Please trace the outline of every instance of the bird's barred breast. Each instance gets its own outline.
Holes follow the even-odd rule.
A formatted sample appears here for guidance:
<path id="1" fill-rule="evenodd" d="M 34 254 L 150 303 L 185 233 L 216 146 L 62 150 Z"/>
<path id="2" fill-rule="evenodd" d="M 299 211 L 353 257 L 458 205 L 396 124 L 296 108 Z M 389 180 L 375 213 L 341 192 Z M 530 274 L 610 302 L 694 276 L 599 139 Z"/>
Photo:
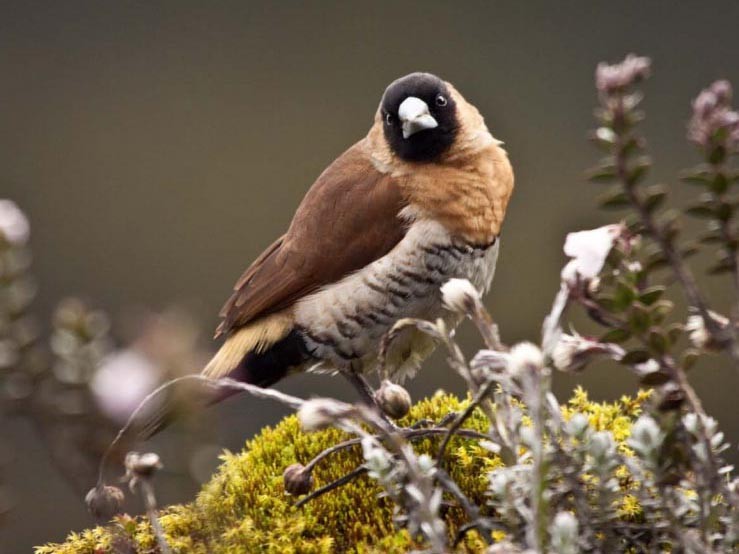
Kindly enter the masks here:
<path id="1" fill-rule="evenodd" d="M 442 225 L 434 221 L 422 220 L 413 223 L 404 238 L 391 252 L 364 268 L 322 289 L 298 302 L 295 309 L 296 323 L 304 335 L 308 349 L 319 363 L 317 369 L 331 371 L 352 366 L 364 370 L 371 369 L 374 365 L 380 340 L 398 319 L 408 317 L 431 319 L 451 315 L 442 309 L 440 288 L 448 279 L 456 277 L 469 279 L 479 291 L 485 291 L 490 285 L 494 273 L 498 250 L 498 241 L 485 245 L 472 245 L 453 239 Z M 423 340 L 405 345 L 409 360 L 398 360 L 401 365 L 405 362 L 417 365 L 431 350 L 429 342 Z M 398 368 L 406 372 L 416 368 Z M 446 317 L 450 323 L 455 323 L 452 317 Z"/>

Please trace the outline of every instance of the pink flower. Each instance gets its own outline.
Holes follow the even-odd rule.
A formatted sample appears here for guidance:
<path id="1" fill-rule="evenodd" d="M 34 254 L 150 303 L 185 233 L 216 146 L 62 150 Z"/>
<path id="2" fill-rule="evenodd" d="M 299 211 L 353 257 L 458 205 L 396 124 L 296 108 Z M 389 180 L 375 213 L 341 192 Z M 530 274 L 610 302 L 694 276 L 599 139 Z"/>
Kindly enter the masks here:
<path id="1" fill-rule="evenodd" d="M 648 77 L 650 72 L 651 62 L 650 58 L 637 56 L 633 54 L 629 54 L 621 63 L 610 65 L 605 63 L 601 63 L 597 66 L 596 73 L 596 86 L 599 91 L 608 94 L 618 91 L 622 91 L 631 85 L 636 83 Z"/>
<path id="2" fill-rule="evenodd" d="M 15 203 L 9 200 L 0 199 L 0 236 L 12 245 L 21 245 L 27 243 L 30 233 L 30 226 L 28 220 L 24 214 Z"/>
<path id="3" fill-rule="evenodd" d="M 114 353 L 104 360 L 100 367 L 93 377 L 90 386 L 93 395 L 101 411 L 116 422 L 124 423 L 144 398 L 158 386 L 161 378 L 161 373 L 157 366 L 146 356 L 134 349 L 129 349 Z"/>
<path id="4" fill-rule="evenodd" d="M 727 150 L 736 151 L 739 146 L 739 113 L 732 109 L 731 103 L 732 97 L 732 86 L 727 80 L 719 80 L 701 92 L 693 102 L 693 113 L 688 126 L 688 138 L 700 146 L 707 148 L 723 143 Z"/>

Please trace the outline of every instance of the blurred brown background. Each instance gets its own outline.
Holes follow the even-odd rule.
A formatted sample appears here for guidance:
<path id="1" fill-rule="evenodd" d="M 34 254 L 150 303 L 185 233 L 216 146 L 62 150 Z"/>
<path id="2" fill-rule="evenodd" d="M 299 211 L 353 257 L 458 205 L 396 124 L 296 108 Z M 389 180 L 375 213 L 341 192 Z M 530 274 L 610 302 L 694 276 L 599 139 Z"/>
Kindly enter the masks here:
<path id="1" fill-rule="evenodd" d="M 595 97 L 591 79 L 598 60 L 616 61 L 630 51 L 653 57 L 655 74 L 646 87 L 648 118 L 645 127 L 657 165 L 651 177 L 673 183 L 676 197 L 687 197 L 674 175 L 698 159 L 683 137 L 691 99 L 709 82 L 723 76 L 739 87 L 739 2 L 570 2 L 250 2 L 0 1 L 0 196 L 15 200 L 30 216 L 39 297 L 35 308 L 44 321 L 60 297 L 75 293 L 116 317 L 135 307 L 163 308 L 174 303 L 187 307 L 203 328 L 206 347 L 220 307 L 241 270 L 284 229 L 304 192 L 324 167 L 368 129 L 384 86 L 397 77 L 413 70 L 432 71 L 451 81 L 483 112 L 494 135 L 505 141 L 517 173 L 517 187 L 505 227 L 502 254 L 489 304 L 507 341 L 536 337 L 557 286 L 563 238 L 567 231 L 599 225 L 615 217 L 595 210 L 598 187 L 584 183 L 583 172 L 598 155 L 585 141 Z M 3 477 L 13 491 L 16 506 L 0 524 L 0 551 L 20 552 L 91 524 L 79 495 L 60 479 L 30 425 L 16 421 L 1 431 L 14 456 Z M 238 398 L 219 408 L 209 441 L 218 447 L 238 448 L 263 425 L 274 423 L 285 412 L 271 403 Z M 739 376 L 719 357 L 692 374 L 699 392 L 734 444 L 739 440 L 736 399 Z M 597 399 L 611 399 L 635 389 L 636 379 L 610 365 L 575 377 L 556 376 L 560 399 L 579 382 Z M 152 444 L 172 471 L 158 490 L 163 504 L 191 499 L 197 485 L 177 475 L 178 461 L 167 454 L 167 432 Z M 460 384 L 436 357 L 409 387 L 416 399 L 441 387 L 461 391 Z M 351 395 L 344 383 L 325 377 L 294 377 L 279 386 L 287 392 Z M 719 308 L 724 300 L 722 280 L 705 280 Z M 466 346 L 475 347 L 477 338 L 465 327 Z M 214 446 L 204 464 L 214 467 L 217 450 Z"/>

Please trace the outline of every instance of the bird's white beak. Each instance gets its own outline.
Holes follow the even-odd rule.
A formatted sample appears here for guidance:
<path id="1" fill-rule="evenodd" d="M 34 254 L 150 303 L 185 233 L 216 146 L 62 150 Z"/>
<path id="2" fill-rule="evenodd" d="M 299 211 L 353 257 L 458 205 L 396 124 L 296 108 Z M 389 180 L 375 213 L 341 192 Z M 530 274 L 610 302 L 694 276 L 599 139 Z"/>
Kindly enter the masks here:
<path id="1" fill-rule="evenodd" d="M 412 96 L 405 99 L 400 105 L 398 111 L 398 116 L 401 122 L 404 140 L 408 138 L 412 135 L 423 130 L 436 128 L 439 124 L 434 117 L 430 115 L 429 108 L 425 101 Z"/>

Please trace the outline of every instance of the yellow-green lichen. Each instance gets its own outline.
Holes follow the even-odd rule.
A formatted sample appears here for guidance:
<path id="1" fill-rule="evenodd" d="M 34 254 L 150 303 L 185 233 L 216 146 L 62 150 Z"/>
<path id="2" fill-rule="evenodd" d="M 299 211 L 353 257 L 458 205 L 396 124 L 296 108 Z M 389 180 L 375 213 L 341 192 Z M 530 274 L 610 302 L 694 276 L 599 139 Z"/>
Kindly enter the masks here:
<path id="1" fill-rule="evenodd" d="M 175 553 L 307 553 L 357 552 L 363 554 L 405 552 L 417 546 L 407 532 L 396 528 L 392 521 L 393 508 L 389 500 L 378 498 L 381 489 L 365 475 L 344 486 L 312 501 L 299 510 L 294 507 L 295 500 L 283 491 L 282 473 L 286 467 L 296 462 L 305 463 L 324 449 L 348 438 L 345 433 L 332 429 L 314 433 L 303 433 L 295 416 L 289 416 L 273 428 L 266 428 L 238 454 L 225 453 L 218 471 L 193 502 L 163 509 L 160 518 L 168 542 Z M 146 519 L 124 516 L 115 519 L 110 525 L 70 535 L 65 543 L 37 547 L 36 554 L 99 554 L 118 551 L 124 546 L 139 552 L 156 552 L 156 542 Z M 473 440 L 454 438 L 447 450 L 445 467 L 470 499 L 484 507 L 488 472 L 502 463 Z M 614 404 L 600 404 L 589 401 L 584 391 L 578 390 L 562 412 L 567 419 L 575 412 L 585 413 L 595 428 L 612 431 L 622 448 L 645 394 L 640 394 L 636 399 L 624 398 Z M 438 394 L 416 404 L 401 423 L 406 426 L 422 419 L 438 420 L 451 411 L 461 412 L 467 401 L 445 394 Z M 319 487 L 348 473 L 361 463 L 361 450 L 357 447 L 336 453 L 318 465 L 314 471 L 315 486 Z M 459 551 L 478 552 L 483 550 L 483 541 L 473 532 L 468 534 Z M 451 534 L 465 521 L 461 510 L 451 507 L 445 515 Z M 634 518 L 640 509 L 628 495 L 618 505 L 623 516 Z M 440 439 L 430 438 L 414 442 L 417 452 L 435 453 Z M 464 427 L 484 431 L 488 424 L 484 416 L 478 409 Z"/>

